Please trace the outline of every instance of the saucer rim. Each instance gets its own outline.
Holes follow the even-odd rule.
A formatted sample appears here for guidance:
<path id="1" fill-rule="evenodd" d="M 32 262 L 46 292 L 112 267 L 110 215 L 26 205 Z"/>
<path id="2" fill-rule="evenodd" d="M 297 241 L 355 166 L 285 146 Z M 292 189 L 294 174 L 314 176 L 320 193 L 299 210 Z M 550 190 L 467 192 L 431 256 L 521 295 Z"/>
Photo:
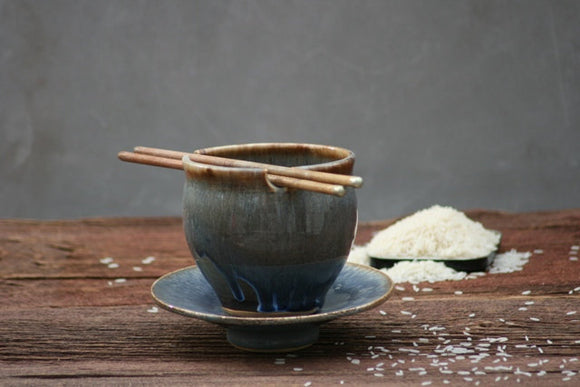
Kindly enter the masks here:
<path id="1" fill-rule="evenodd" d="M 311 323 L 315 324 L 329 321 L 334 319 L 359 313 L 374 308 L 383 303 L 390 297 L 394 288 L 394 283 L 390 277 L 384 272 L 368 266 L 349 262 L 346 263 L 344 268 L 356 268 L 364 270 L 370 276 L 375 276 L 382 279 L 385 283 L 386 291 L 378 297 L 361 305 L 349 307 L 348 306 L 331 311 L 306 315 L 267 317 L 245 317 L 233 316 L 225 314 L 218 314 L 198 311 L 171 305 L 161 299 L 155 292 L 155 288 L 157 284 L 182 271 L 196 270 L 200 270 L 197 265 L 188 266 L 166 274 L 157 279 L 151 286 L 151 294 L 155 302 L 164 309 L 181 315 L 187 317 L 195 318 L 225 326 L 265 326 L 305 324 Z"/>

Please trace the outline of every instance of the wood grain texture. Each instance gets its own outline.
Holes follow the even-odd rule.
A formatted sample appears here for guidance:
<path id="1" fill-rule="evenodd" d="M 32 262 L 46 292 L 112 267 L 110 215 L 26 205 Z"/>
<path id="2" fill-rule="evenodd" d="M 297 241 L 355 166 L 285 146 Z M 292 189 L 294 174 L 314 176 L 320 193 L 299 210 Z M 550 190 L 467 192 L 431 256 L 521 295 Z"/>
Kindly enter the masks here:
<path id="1" fill-rule="evenodd" d="M 580 262 L 569 259 L 571 246 L 580 244 L 580 210 L 518 214 L 473 210 L 467 215 L 504 234 L 501 250 L 533 251 L 542 248 L 543 253 L 533 255 L 523 271 L 506 274 L 488 274 L 476 279 L 401 286 L 385 304 L 367 312 L 322 324 L 320 341 L 310 348 L 293 354 L 253 354 L 231 348 L 221 327 L 158 310 L 155 314 L 149 290 L 154 280 L 164 273 L 193 264 L 183 236 L 180 218 L 101 219 L 51 221 L 0 220 L 0 384 L 128 385 L 133 384 L 180 385 L 217 384 L 338 385 L 342 384 L 441 385 L 447 381 L 454 385 L 524 384 L 542 386 L 580 383 Z M 356 244 L 365 244 L 376 231 L 395 221 L 388 220 L 360 224 Z M 111 256 L 120 267 L 110 268 L 99 260 Z M 146 265 L 143 260 L 151 255 L 156 259 Z"/>

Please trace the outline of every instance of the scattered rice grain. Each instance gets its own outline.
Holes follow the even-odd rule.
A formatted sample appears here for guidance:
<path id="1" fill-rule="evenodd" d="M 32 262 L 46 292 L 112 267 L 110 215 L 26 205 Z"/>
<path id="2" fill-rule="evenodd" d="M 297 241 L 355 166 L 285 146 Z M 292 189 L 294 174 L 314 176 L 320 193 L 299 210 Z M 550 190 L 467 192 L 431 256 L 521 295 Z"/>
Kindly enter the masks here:
<path id="1" fill-rule="evenodd" d="M 104 264 L 108 264 L 107 265 L 113 262 L 114 260 L 114 258 L 110 257 L 107 257 L 100 259 L 100 263 Z"/>
<path id="2" fill-rule="evenodd" d="M 155 261 L 156 258 L 153 256 L 149 256 L 142 260 L 143 265 L 144 264 L 150 264 L 154 261 Z"/>

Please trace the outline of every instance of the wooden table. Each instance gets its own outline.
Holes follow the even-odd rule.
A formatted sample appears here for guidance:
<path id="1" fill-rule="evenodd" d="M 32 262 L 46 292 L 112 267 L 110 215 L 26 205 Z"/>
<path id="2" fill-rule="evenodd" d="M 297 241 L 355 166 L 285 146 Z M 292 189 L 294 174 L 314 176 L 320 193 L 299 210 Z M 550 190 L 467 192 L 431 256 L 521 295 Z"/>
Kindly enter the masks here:
<path id="1" fill-rule="evenodd" d="M 372 310 L 323 324 L 319 342 L 304 351 L 288 354 L 254 354 L 235 349 L 227 343 L 223 328 L 155 308 L 150 293 L 151 283 L 162 274 L 193 264 L 182 233 L 180 218 L 94 219 L 63 221 L 0 220 L 0 385 L 31 384 L 117 385 L 122 384 L 278 384 L 309 385 L 372 384 L 413 385 L 471 384 L 580 385 L 580 263 L 574 246 L 580 245 L 580 210 L 517 214 L 476 210 L 467 212 L 470 217 L 504 233 L 501 250 L 536 251 L 523 271 L 506 274 L 488 274 L 477 279 L 417 284 L 401 284 L 386 303 Z M 356 244 L 366 243 L 374 231 L 385 227 L 390 221 L 361 223 Z"/>

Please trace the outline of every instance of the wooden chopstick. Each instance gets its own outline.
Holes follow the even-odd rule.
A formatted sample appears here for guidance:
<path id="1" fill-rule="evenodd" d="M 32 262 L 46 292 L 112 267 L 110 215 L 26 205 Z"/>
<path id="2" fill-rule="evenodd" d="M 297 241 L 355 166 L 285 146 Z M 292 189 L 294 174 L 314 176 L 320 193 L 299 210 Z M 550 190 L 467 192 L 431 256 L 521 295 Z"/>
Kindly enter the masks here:
<path id="1" fill-rule="evenodd" d="M 342 185 L 329 184 L 310 180 L 301 179 L 285 176 L 276 175 L 267 173 L 267 179 L 275 185 L 289 188 L 305 190 L 326 194 L 334 195 L 339 197 L 344 196 L 346 191 Z M 157 166 L 174 169 L 183 169 L 183 164 L 181 159 L 158 156 L 123 151 L 118 154 L 119 159 L 124 161 L 148 165 Z"/>
<path id="2" fill-rule="evenodd" d="M 357 188 L 361 187 L 363 183 L 363 179 L 358 176 L 344 175 L 298 168 L 281 166 L 249 161 L 243 160 L 220 157 L 197 153 L 188 153 L 184 152 L 139 146 L 134 148 L 135 153 L 181 160 L 184 155 L 188 155 L 192 161 L 208 164 L 229 167 L 236 167 L 257 168 L 266 169 L 268 174 L 291 177 L 299 179 L 309 180 L 336 185 L 349 186 Z"/>

